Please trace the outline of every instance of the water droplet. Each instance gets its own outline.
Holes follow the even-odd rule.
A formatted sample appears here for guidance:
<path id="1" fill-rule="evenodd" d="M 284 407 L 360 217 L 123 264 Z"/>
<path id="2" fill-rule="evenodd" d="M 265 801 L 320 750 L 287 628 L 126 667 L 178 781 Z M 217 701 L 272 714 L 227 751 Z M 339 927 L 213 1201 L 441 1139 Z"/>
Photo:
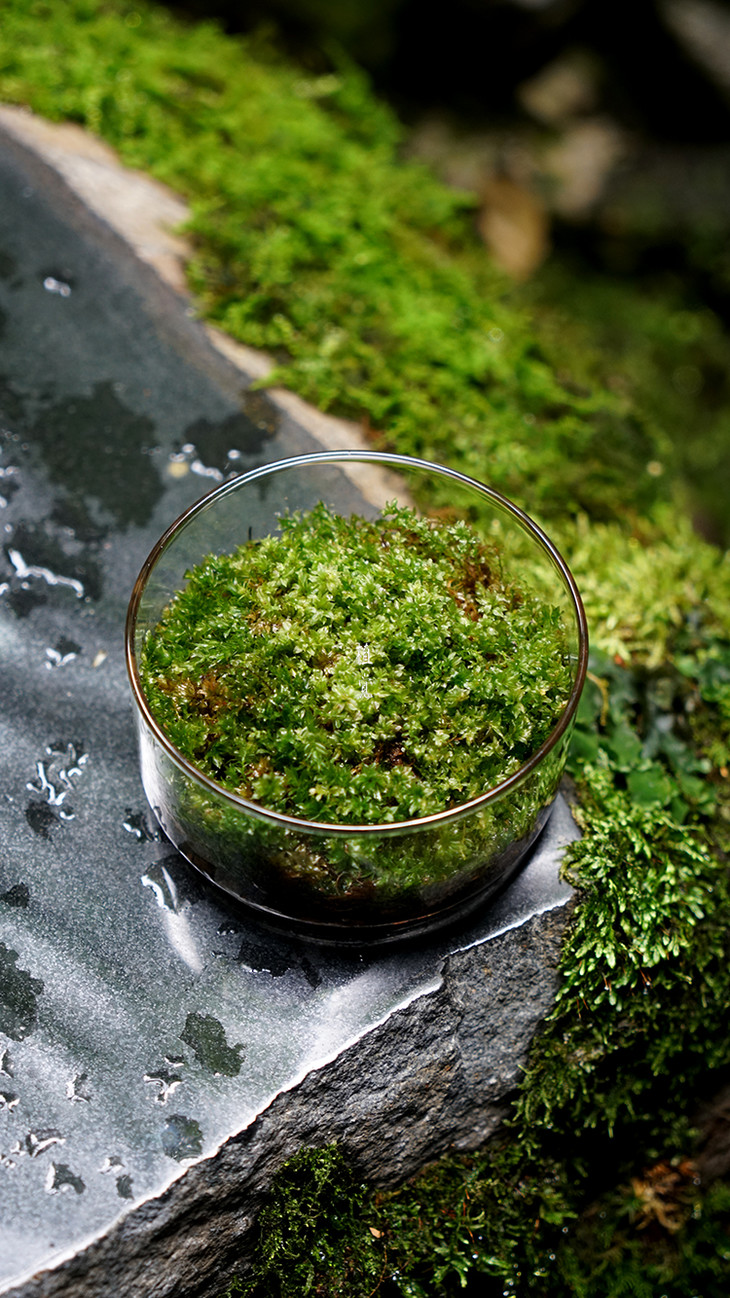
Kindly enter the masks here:
<path id="1" fill-rule="evenodd" d="M 160 839 L 160 831 L 156 825 L 151 824 L 147 812 L 135 812 L 130 808 L 126 808 L 123 828 L 141 843 L 155 841 Z"/>
<path id="2" fill-rule="evenodd" d="M 62 819 L 72 819 L 75 815 L 69 807 L 64 806 L 66 797 L 75 787 L 74 781 L 80 777 L 88 760 L 88 755 L 78 743 L 60 740 L 45 746 L 46 757 L 36 762 L 37 780 L 26 783 L 27 790 L 41 795 L 49 806 L 58 809 L 57 814 Z"/>
<path id="3" fill-rule="evenodd" d="M 180 1072 L 174 1071 L 165 1064 L 143 1075 L 144 1082 L 153 1084 L 158 1086 L 158 1092 L 155 1097 L 157 1102 L 166 1104 L 168 1099 L 184 1081 Z"/>
<path id="4" fill-rule="evenodd" d="M 28 886 L 24 883 L 20 883 L 13 886 L 6 891 L 0 894 L 0 902 L 12 908 L 27 908 L 29 901 L 29 891 Z M 2 1067 L 0 1063 L 0 1071 L 2 1071 Z"/>
<path id="5" fill-rule="evenodd" d="M 80 541 L 89 542 L 104 539 L 110 530 L 110 522 L 98 522 L 97 509 L 88 507 L 91 500 L 122 527 L 132 524 L 144 525 L 151 518 L 154 508 L 162 497 L 164 488 L 154 464 L 139 449 L 155 440 L 155 426 L 148 417 L 127 406 L 115 390 L 112 381 L 105 380 L 95 384 L 91 392 L 70 393 L 51 406 L 45 407 L 30 431 L 33 445 L 42 457 L 49 476 L 64 494 L 53 509 L 53 517 L 58 521 L 60 510 Z M 128 468 L 119 463 L 127 459 Z M 87 585 L 87 593 L 94 595 Z"/>
<path id="6" fill-rule="evenodd" d="M 35 1028 L 37 1017 L 37 998 L 43 991 L 44 984 L 41 979 L 32 977 L 27 971 L 17 968 L 18 952 L 10 949 L 0 942 L 0 1030 L 14 1041 L 22 1041 Z"/>
<path id="7" fill-rule="evenodd" d="M 488 337 L 492 342 L 497 343 L 501 342 L 504 337 L 503 331 L 498 327 L 493 327 L 488 333 Z"/>
<path id="8" fill-rule="evenodd" d="M 19 479 L 19 471 L 17 467 L 13 465 L 0 466 L 0 482 L 2 485 L 2 492 L 0 508 L 7 508 L 13 496 L 20 486 Z"/>
<path id="9" fill-rule="evenodd" d="M 33 832 L 43 839 L 49 839 L 51 829 L 59 823 L 59 818 L 54 811 L 47 803 L 32 801 L 28 805 L 25 811 L 26 820 Z"/>
<path id="10" fill-rule="evenodd" d="M 133 1191 L 132 1187 L 133 1183 L 132 1177 L 128 1174 L 124 1174 L 116 1179 L 116 1188 L 118 1196 L 128 1200 L 133 1198 Z"/>
<path id="11" fill-rule="evenodd" d="M 56 1129 L 41 1129 L 37 1131 L 29 1131 L 25 1139 L 25 1150 L 32 1159 L 38 1157 L 55 1145 L 65 1143 L 65 1138 Z M 21 1152 L 20 1148 L 17 1152 Z"/>
<path id="12" fill-rule="evenodd" d="M 151 889 L 160 908 L 176 913 L 178 909 L 178 895 L 176 886 L 164 862 L 160 861 L 153 864 L 148 871 L 140 878 L 143 886 Z"/>
<path id="13" fill-rule="evenodd" d="M 66 1091 L 67 1098 L 73 1102 L 90 1102 L 92 1097 L 87 1085 L 88 1079 L 88 1073 L 82 1073 L 69 1080 L 67 1084 Z"/>
<path id="14" fill-rule="evenodd" d="M 206 1069 L 216 1075 L 235 1076 L 239 1074 L 241 1069 L 241 1055 L 244 1048 L 242 1044 L 228 1045 L 223 1025 L 213 1016 L 192 1012 L 187 1015 L 185 1026 L 179 1038 L 192 1049 L 198 1062 Z"/>
<path id="15" fill-rule="evenodd" d="M 296 965 L 296 955 L 294 951 L 273 942 L 262 942 L 246 938 L 242 943 L 236 961 L 251 972 L 265 972 L 275 978 L 283 976 Z M 235 929 L 228 929 L 230 933 Z"/>
<path id="16" fill-rule="evenodd" d="M 104 1174 L 120 1169 L 124 1166 L 123 1160 L 119 1157 L 115 1155 L 111 1155 L 106 1157 L 99 1171 Z"/>
<path id="17" fill-rule="evenodd" d="M 310 987 L 314 989 L 321 985 L 322 978 L 320 972 L 305 953 L 295 943 L 280 939 L 269 938 L 265 941 L 258 941 L 247 936 L 242 942 L 236 961 L 249 971 L 266 973 L 272 977 L 278 978 L 293 970 L 300 969 Z M 225 931 L 222 925 L 219 933 Z"/>
<path id="18" fill-rule="evenodd" d="M 199 458 L 195 458 L 190 464 L 190 468 L 193 473 L 199 476 L 210 479 L 217 482 L 223 482 L 224 476 L 222 471 L 213 466 L 206 466 Z"/>
<path id="19" fill-rule="evenodd" d="M 45 1186 L 46 1191 L 51 1194 L 72 1190 L 77 1194 L 82 1194 L 85 1190 L 85 1184 L 81 1178 L 74 1174 L 69 1165 L 51 1163 L 46 1177 Z"/>
<path id="20" fill-rule="evenodd" d="M 49 275 L 44 278 L 43 283 L 44 289 L 48 292 L 66 298 L 70 297 L 72 291 L 71 287 L 67 282 L 60 280 L 53 276 Z"/>
<path id="21" fill-rule="evenodd" d="M 62 635 L 56 643 L 54 648 L 46 647 L 45 651 L 46 659 L 45 665 L 49 670 L 65 666 L 76 658 L 82 651 L 81 646 L 72 640 Z"/>
<path id="22" fill-rule="evenodd" d="M 74 591 L 77 598 L 83 598 L 85 594 L 84 586 L 79 580 L 54 573 L 51 569 L 40 565 L 28 565 L 19 550 L 10 547 L 7 552 L 10 561 L 15 571 L 16 578 L 22 582 L 32 579 L 42 580 L 51 587 L 59 586 L 69 588 Z"/>
<path id="23" fill-rule="evenodd" d="M 165 1154 L 177 1161 L 181 1161 L 196 1157 L 202 1153 L 202 1144 L 203 1138 L 201 1129 L 197 1121 L 181 1114 L 172 1114 L 167 1119 L 162 1134 L 162 1147 Z"/>
<path id="24" fill-rule="evenodd" d="M 188 902 L 195 903 L 203 896 L 202 885 L 177 854 L 171 853 L 160 860 L 153 862 L 141 878 L 143 886 L 151 888 L 160 907 L 174 914 L 180 913 Z M 156 839 L 162 835 L 155 834 Z"/>

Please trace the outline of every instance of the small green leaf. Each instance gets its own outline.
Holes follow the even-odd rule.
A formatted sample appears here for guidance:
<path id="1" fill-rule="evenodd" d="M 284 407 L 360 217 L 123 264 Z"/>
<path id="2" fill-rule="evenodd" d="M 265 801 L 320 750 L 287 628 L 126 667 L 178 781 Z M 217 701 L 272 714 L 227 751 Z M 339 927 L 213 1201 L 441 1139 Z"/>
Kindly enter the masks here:
<path id="1" fill-rule="evenodd" d="M 653 766 L 647 770 L 637 770 L 630 772 L 627 778 L 627 787 L 633 799 L 641 806 L 647 807 L 656 805 L 665 806 L 670 800 L 672 793 L 671 784 L 664 772 L 658 766 Z"/>

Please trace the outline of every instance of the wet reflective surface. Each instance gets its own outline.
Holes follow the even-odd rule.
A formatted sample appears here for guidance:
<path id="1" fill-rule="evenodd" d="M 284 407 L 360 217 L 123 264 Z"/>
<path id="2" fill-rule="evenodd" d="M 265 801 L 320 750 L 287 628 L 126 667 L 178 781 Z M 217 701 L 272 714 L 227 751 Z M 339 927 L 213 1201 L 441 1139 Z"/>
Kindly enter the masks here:
<path id="1" fill-rule="evenodd" d="M 527 868 L 487 913 L 458 935 L 375 959 L 334 953 L 270 936 L 221 901 L 162 837 L 143 801 L 123 653 L 123 622 L 132 583 L 154 540 L 181 510 L 229 473 L 317 447 L 263 395 L 242 393 L 240 374 L 215 357 L 193 323 L 47 173 L 9 148 L 0 165 L 0 308 L 3 325 L 0 385 L 0 651 L 3 681 L 0 726 L 0 1183 L 4 1224 L 0 1253 L 0 1287 L 7 1287 L 82 1246 L 250 1123 L 271 1100 L 392 1012 L 438 985 L 444 956 L 564 902 L 569 891 L 557 881 L 557 853 L 575 830 L 562 803 Z"/>

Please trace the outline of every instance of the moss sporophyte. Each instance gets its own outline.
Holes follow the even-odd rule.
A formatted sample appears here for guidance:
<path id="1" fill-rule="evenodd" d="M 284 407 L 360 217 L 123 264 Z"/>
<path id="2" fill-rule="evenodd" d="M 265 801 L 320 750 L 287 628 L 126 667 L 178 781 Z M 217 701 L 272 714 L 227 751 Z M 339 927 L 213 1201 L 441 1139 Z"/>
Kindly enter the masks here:
<path id="1" fill-rule="evenodd" d="M 549 737 L 569 698 L 573 675 L 561 612 L 504 574 L 500 549 L 482 540 L 468 524 L 422 518 L 413 510 L 391 504 L 378 518 L 342 517 L 321 503 L 309 512 L 280 517 L 279 532 L 222 555 L 213 555 L 187 573 L 187 585 L 175 595 L 144 644 L 139 668 L 149 707 L 171 742 L 193 765 L 223 787 L 270 810 L 306 820 L 346 825 L 385 825 L 424 817 L 477 798 L 520 769 Z M 362 884 L 352 852 L 342 841 L 330 862 L 338 891 Z M 300 852 L 297 868 L 322 873 L 321 854 Z M 454 869 L 452 859 L 429 861 L 431 878 Z M 461 833 L 458 850 L 468 858 L 475 847 Z M 387 875 L 388 851 L 380 852 L 380 866 Z M 397 854 L 400 872 L 405 868 L 402 840 Z"/>

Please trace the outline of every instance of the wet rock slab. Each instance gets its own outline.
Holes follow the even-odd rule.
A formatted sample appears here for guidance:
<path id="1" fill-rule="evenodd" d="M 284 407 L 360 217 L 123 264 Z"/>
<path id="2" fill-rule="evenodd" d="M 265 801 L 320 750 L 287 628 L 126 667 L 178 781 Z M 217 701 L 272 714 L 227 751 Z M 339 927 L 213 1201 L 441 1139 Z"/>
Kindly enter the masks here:
<path id="1" fill-rule="evenodd" d="M 270 936 L 220 902 L 161 837 L 143 803 L 123 661 L 122 628 L 130 585 L 156 537 L 187 504 L 229 472 L 319 447 L 308 429 L 266 395 L 250 393 L 239 369 L 216 353 L 182 302 L 33 155 L 5 140 L 0 165 L 0 304 L 3 338 L 0 384 L 0 635 L 3 669 L 0 765 L 0 1291 L 25 1295 L 215 1295 L 244 1256 L 250 1220 L 278 1165 L 301 1145 L 340 1139 L 365 1173 L 384 1183 L 401 1179 L 446 1148 L 478 1145 L 499 1122 L 533 1034 L 553 995 L 557 952 L 570 894 L 557 875 L 559 852 L 576 831 L 562 802 L 525 871 L 489 911 L 455 936 L 373 958 L 332 953 Z M 352 486 L 341 477 L 341 503 L 352 503 Z"/>

